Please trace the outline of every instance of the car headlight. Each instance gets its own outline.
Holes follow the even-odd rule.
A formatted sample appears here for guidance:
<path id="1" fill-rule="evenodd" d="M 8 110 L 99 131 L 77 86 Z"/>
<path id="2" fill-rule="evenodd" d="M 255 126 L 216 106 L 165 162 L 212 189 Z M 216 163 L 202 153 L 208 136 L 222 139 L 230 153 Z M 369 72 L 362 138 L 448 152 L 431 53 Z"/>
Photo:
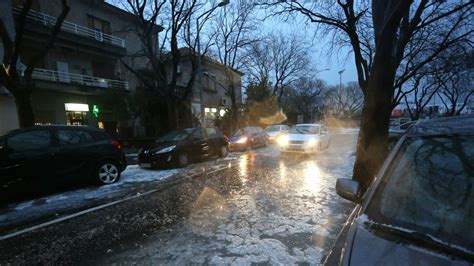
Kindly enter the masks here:
<path id="1" fill-rule="evenodd" d="M 289 141 L 289 137 L 286 135 L 282 135 L 284 136 L 280 136 L 278 139 L 278 143 L 280 146 L 284 146 L 288 145 Z"/>
<path id="2" fill-rule="evenodd" d="M 247 142 L 248 138 L 247 137 L 243 137 L 241 138 L 237 141 L 235 142 L 241 144 L 242 144 Z"/>
<path id="3" fill-rule="evenodd" d="M 172 145 L 174 146 L 170 146 L 166 148 L 164 148 L 154 153 L 154 154 L 158 154 L 165 153 L 169 152 L 175 149 L 176 147 L 176 145 Z"/>
<path id="4" fill-rule="evenodd" d="M 309 147 L 313 147 L 317 145 L 316 144 L 318 143 L 318 140 L 316 139 L 310 139 L 307 144 Z"/>

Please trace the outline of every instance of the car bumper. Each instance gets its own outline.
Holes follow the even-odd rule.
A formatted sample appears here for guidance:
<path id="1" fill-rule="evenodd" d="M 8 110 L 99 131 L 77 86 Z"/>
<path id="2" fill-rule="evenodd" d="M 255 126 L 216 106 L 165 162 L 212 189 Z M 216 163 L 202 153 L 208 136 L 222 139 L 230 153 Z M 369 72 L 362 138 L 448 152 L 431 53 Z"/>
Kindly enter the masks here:
<path id="1" fill-rule="evenodd" d="M 284 146 L 280 147 L 280 152 L 285 153 L 306 154 L 316 153 L 317 149 L 314 147 L 309 147 L 305 145 L 287 145 L 289 146 Z"/>
<path id="2" fill-rule="evenodd" d="M 150 168 L 162 166 L 167 166 L 173 163 L 175 159 L 173 154 L 171 153 L 162 153 L 164 154 L 147 155 L 143 154 L 139 154 L 138 159 L 140 168 L 141 167 L 146 168 Z"/>
<path id="3" fill-rule="evenodd" d="M 268 142 L 271 143 L 276 143 L 278 139 L 278 136 L 272 137 L 273 136 L 268 136 L 267 139 Z"/>
<path id="4" fill-rule="evenodd" d="M 247 149 L 247 148 L 249 144 L 245 143 L 229 143 L 229 150 L 232 151 L 242 151 L 246 149 Z"/>

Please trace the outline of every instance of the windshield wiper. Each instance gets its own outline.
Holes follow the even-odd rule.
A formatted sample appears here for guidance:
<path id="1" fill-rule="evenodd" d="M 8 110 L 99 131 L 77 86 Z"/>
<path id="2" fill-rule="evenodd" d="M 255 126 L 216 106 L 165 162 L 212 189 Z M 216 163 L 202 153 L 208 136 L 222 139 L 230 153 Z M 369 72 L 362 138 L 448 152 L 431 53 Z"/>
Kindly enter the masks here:
<path id="1" fill-rule="evenodd" d="M 371 229 L 398 236 L 410 241 L 410 242 L 423 247 L 466 260 L 472 263 L 474 262 L 474 253 L 468 251 L 448 244 L 440 241 L 426 234 L 420 232 L 409 230 L 411 231 L 406 231 L 398 228 L 382 224 L 367 221 L 363 223 L 365 224 Z"/>

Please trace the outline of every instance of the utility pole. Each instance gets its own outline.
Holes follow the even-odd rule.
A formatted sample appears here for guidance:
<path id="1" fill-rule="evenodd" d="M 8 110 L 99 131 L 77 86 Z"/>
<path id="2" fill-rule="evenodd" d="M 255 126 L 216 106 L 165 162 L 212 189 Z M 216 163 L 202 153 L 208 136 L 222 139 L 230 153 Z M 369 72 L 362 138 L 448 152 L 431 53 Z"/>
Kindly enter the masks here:
<path id="1" fill-rule="evenodd" d="M 198 52 L 197 59 L 197 70 L 198 80 L 199 78 L 197 85 L 199 86 L 200 100 L 200 105 L 201 115 L 200 113 L 201 126 L 204 127 L 205 125 L 205 109 L 203 99 L 204 101 L 203 91 L 202 80 L 202 76 L 203 70 L 202 72 L 201 55 L 200 32 L 204 24 L 213 11 L 220 7 L 223 7 L 229 4 L 229 0 L 223 0 L 213 7 L 196 18 L 197 35 L 196 36 Z M 199 24 L 199 19 L 203 17 L 203 16 L 207 16 L 202 25 Z"/>
<path id="2" fill-rule="evenodd" d="M 344 69 L 343 69 L 339 71 L 338 72 L 340 76 L 340 84 L 339 88 L 341 91 L 342 87 L 342 73 L 346 70 Z"/>

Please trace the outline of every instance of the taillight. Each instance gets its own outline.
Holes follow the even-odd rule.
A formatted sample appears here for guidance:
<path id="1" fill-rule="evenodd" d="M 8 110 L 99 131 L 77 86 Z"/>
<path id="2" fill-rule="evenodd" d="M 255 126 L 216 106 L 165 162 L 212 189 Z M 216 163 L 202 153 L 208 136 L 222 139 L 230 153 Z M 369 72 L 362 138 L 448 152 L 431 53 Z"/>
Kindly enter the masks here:
<path id="1" fill-rule="evenodd" d="M 111 143 L 114 147 L 120 150 L 122 148 L 120 143 L 118 141 L 114 140 L 112 140 Z"/>

